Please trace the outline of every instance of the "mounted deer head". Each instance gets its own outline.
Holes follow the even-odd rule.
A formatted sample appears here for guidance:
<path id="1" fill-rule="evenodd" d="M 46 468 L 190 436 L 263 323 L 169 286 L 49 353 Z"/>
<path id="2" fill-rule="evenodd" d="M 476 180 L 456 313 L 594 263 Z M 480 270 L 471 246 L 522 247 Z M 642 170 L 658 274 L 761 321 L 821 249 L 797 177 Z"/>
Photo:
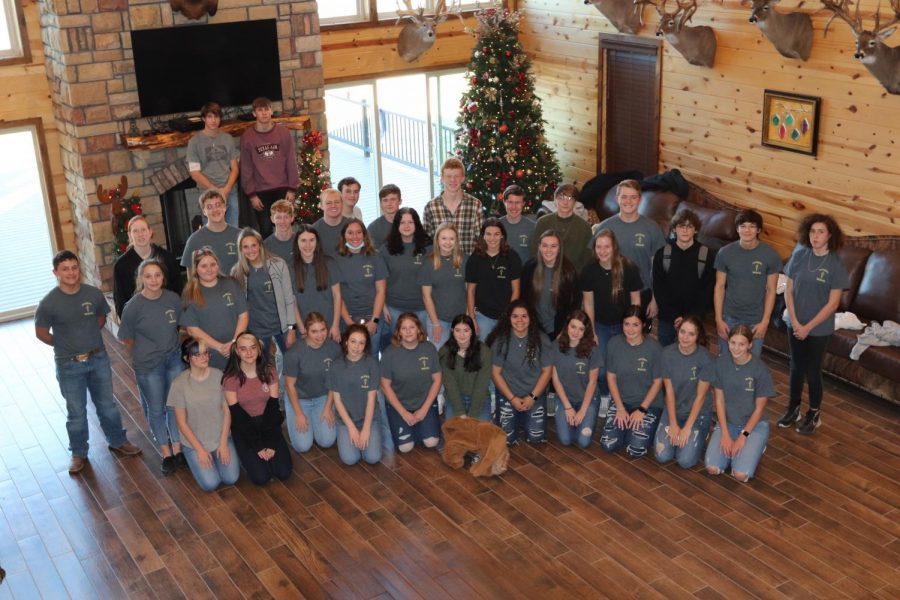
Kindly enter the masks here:
<path id="1" fill-rule="evenodd" d="M 398 38 L 398 55 L 407 62 L 413 62 L 434 45 L 436 38 L 436 27 L 445 21 L 453 13 L 462 20 L 459 2 L 455 2 L 455 10 L 448 12 L 445 0 L 439 0 L 433 16 L 424 16 L 424 7 L 414 9 L 410 0 L 403 0 L 407 9 L 399 9 L 399 3 L 397 12 L 398 18 L 397 23 L 405 18 L 411 21 L 402 28 Z"/>
<path id="2" fill-rule="evenodd" d="M 638 32 L 642 25 L 642 15 L 643 5 L 636 6 L 631 0 L 584 0 L 585 5 L 592 4 L 604 15 L 619 32 L 634 34 Z"/>
<path id="3" fill-rule="evenodd" d="M 805 61 L 809 58 L 812 45 L 813 31 L 810 15 L 801 12 L 781 13 L 776 12 L 773 6 L 781 0 L 749 0 L 752 5 L 749 21 L 756 24 L 767 39 L 771 41 L 778 52 L 788 58 L 798 58 Z M 746 5 L 748 0 L 741 0 L 741 5 Z"/>
<path id="4" fill-rule="evenodd" d="M 665 7 L 668 0 L 661 0 L 661 4 L 654 0 L 633 0 L 636 6 L 647 4 L 653 5 L 659 17 L 659 22 L 656 32 L 656 36 L 663 36 L 690 64 L 707 67 L 713 67 L 717 47 L 717 43 L 714 31 L 710 26 L 686 26 L 697 9 L 697 0 L 676 0 L 678 6 L 674 12 L 666 12 Z"/>
<path id="5" fill-rule="evenodd" d="M 110 221 L 115 234 L 116 229 L 116 224 L 118 217 L 122 213 L 123 201 L 128 189 L 128 181 L 126 176 L 122 174 L 119 184 L 111 189 L 104 189 L 102 185 L 98 183 L 96 192 L 99 200 L 104 204 L 110 204 Z"/>
<path id="6" fill-rule="evenodd" d="M 184 16 L 189 19 L 195 20 L 200 18 L 207 14 L 214 16 L 217 12 L 217 8 L 218 0 L 170 0 L 170 5 L 173 11 L 179 12 Z"/>
<path id="7" fill-rule="evenodd" d="M 900 46 L 888 47 L 883 41 L 894 33 L 900 20 L 900 0 L 891 0 L 891 6 L 895 17 L 884 25 L 880 25 L 880 1 L 876 10 L 873 30 L 863 30 L 862 19 L 859 14 L 859 3 L 857 2 L 854 16 L 851 18 L 849 11 L 850 0 L 822 0 L 822 4 L 833 13 L 824 27 L 824 35 L 827 35 L 828 28 L 835 17 L 839 17 L 849 25 L 856 38 L 856 50 L 854 57 L 860 60 L 873 76 L 892 94 L 900 94 Z"/>

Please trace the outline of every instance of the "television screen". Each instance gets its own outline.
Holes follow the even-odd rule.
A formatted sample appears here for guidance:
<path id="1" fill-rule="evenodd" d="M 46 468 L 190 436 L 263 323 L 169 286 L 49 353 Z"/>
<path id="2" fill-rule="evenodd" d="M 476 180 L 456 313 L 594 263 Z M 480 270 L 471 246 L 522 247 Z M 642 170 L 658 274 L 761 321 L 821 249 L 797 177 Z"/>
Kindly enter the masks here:
<path id="1" fill-rule="evenodd" d="M 131 35 L 141 115 L 145 117 L 197 111 L 207 102 L 214 101 L 225 107 L 251 104 L 255 97 L 263 96 L 273 100 L 282 100 L 280 68 L 275 18 L 255 21 L 136 30 Z"/>

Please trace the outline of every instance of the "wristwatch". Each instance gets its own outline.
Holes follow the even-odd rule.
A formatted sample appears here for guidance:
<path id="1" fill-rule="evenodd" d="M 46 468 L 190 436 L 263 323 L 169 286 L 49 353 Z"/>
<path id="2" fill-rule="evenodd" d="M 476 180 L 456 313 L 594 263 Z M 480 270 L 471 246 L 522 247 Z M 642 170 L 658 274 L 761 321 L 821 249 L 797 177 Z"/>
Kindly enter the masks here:
<path id="1" fill-rule="evenodd" d="M 637 408 L 637 410 L 645 414 L 648 412 L 647 408 L 646 408 L 641 405 L 640 404 Z"/>
<path id="2" fill-rule="evenodd" d="M 743 435 L 745 437 L 749 437 L 750 433 L 750 432 L 745 429 L 744 429 L 742 430 L 741 431 L 741 435 Z"/>

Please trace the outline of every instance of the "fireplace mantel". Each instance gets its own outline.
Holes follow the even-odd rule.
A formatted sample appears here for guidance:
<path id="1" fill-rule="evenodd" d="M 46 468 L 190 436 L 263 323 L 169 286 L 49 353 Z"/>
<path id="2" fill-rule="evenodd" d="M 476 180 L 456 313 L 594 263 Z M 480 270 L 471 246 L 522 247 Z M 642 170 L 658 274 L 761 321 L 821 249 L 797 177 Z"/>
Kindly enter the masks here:
<path id="1" fill-rule="evenodd" d="M 122 134 L 121 138 L 123 146 L 132 151 L 148 151 L 187 146 L 189 141 L 196 131 L 189 132 L 172 132 L 156 134 L 135 136 Z M 311 121 L 310 117 L 305 115 L 298 116 L 286 116 L 272 117 L 274 122 L 283 124 L 288 128 L 294 130 L 309 130 Z M 239 136 L 255 122 L 253 121 L 232 120 L 221 124 L 219 129 L 235 137 Z"/>

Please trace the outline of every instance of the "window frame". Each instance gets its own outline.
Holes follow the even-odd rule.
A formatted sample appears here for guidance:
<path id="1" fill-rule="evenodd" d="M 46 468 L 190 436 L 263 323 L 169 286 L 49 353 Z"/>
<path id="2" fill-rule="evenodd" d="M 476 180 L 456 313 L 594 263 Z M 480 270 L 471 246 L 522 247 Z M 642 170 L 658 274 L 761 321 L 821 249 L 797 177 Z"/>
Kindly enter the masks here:
<path id="1" fill-rule="evenodd" d="M 337 31 L 349 29 L 361 29 L 375 27 L 383 27 L 387 25 L 393 25 L 397 20 L 396 10 L 397 0 L 359 0 L 360 6 L 367 4 L 367 16 L 357 12 L 357 16 L 338 17 L 320 21 L 320 30 L 325 31 Z M 460 12 L 463 18 L 472 16 L 478 9 L 475 0 L 465 0 L 462 5 L 471 5 Z M 389 5 L 393 7 L 392 11 L 379 17 L 378 12 L 378 5 L 379 1 L 384 5 Z M 432 12 L 438 0 L 426 0 L 426 12 Z M 507 6 L 509 1 L 505 0 L 502 5 Z"/>
<path id="2" fill-rule="evenodd" d="M 0 50 L 0 67 L 12 65 L 30 63 L 31 55 L 23 7 L 21 0 L 2 0 L 12 49 L 6 51 Z"/>

